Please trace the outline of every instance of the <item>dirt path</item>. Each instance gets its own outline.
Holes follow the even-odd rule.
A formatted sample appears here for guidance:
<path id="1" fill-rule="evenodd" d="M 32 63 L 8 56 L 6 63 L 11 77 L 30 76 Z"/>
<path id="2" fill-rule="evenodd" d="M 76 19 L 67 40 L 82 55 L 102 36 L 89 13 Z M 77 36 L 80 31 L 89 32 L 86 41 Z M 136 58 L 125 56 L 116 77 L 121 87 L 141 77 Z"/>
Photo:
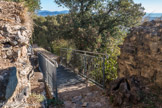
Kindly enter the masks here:
<path id="1" fill-rule="evenodd" d="M 59 90 L 59 97 L 64 101 L 64 105 L 63 108 L 84 108 L 82 107 L 89 108 L 111 108 L 109 104 L 108 105 L 108 101 L 107 97 L 102 89 L 100 89 L 94 85 L 89 84 L 89 85 L 87 88 L 85 84 L 81 83 L 79 84 L 74 85 L 67 87 L 65 87 Z"/>

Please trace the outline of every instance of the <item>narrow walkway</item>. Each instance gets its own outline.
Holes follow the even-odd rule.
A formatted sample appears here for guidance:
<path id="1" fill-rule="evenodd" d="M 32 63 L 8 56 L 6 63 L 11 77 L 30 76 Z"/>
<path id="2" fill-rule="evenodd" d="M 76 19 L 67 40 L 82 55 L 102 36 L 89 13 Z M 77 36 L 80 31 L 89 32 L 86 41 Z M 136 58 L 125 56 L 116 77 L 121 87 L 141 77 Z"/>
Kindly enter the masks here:
<path id="1" fill-rule="evenodd" d="M 57 81 L 58 89 L 69 86 L 74 85 L 79 83 L 83 83 L 85 80 L 86 79 L 79 76 L 70 70 L 65 68 L 66 67 L 60 66 L 59 66 L 57 70 Z"/>
<path id="2" fill-rule="evenodd" d="M 62 66 L 60 66 L 57 71 L 57 78 L 58 88 L 59 98 L 64 101 L 64 105 L 58 108 L 111 108 L 109 104 L 108 103 L 108 99 L 106 95 L 104 90 L 98 87 L 92 83 L 88 83 L 88 85 L 86 88 L 85 79 L 81 77 L 67 69 Z"/>

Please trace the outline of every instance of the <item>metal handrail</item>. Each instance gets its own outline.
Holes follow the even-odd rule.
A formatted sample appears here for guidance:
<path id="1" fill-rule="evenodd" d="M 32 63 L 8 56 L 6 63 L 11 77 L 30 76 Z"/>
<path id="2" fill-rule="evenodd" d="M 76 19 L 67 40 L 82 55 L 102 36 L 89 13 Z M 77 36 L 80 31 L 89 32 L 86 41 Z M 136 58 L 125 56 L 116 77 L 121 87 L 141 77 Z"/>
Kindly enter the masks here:
<path id="1" fill-rule="evenodd" d="M 108 57 L 108 55 L 103 53 L 93 52 L 80 50 L 77 50 L 65 48 L 61 48 L 61 50 L 68 50 L 81 52 L 88 54 L 94 54 L 99 55 L 106 56 L 107 59 Z"/>
<path id="2" fill-rule="evenodd" d="M 102 85 L 103 88 L 105 88 L 105 78 L 106 80 L 105 71 L 105 62 L 107 58 L 108 60 L 108 55 L 103 53 L 99 53 L 86 51 L 70 49 L 65 48 L 61 48 L 60 51 L 61 56 L 62 60 L 63 61 L 65 62 L 64 66 L 68 68 L 70 68 L 75 71 L 75 70 L 77 67 L 80 71 L 80 69 L 83 71 L 79 72 L 79 75 L 86 77 L 89 81 L 95 82 L 95 84 L 100 85 L 98 86 Z M 95 77 L 94 75 L 93 77 L 94 71 L 99 76 L 102 74 L 98 72 L 97 68 L 98 69 L 102 69 L 100 70 L 99 71 L 102 71 L 103 79 L 101 80 L 103 80 L 101 84 L 100 84 L 96 81 L 93 79 L 91 79 Z M 98 68 L 96 67 L 96 63 L 100 63 L 98 65 L 99 67 Z M 70 59 L 68 58 L 69 54 L 71 55 L 71 58 Z M 95 60 L 97 60 L 97 61 L 96 62 L 92 62 Z M 98 59 L 100 60 L 98 61 L 97 58 Z M 79 62 L 80 66 L 78 64 Z M 70 51 L 70 53 L 69 52 L 67 51 Z M 91 60 L 92 60 L 92 61 L 88 61 Z M 88 68 L 89 67 L 91 68 Z"/>
<path id="3" fill-rule="evenodd" d="M 56 61 L 53 59 L 49 59 L 48 56 L 39 52 L 37 53 L 45 57 L 46 59 L 55 64 L 56 67 L 58 67 L 58 65 L 57 61 Z"/>

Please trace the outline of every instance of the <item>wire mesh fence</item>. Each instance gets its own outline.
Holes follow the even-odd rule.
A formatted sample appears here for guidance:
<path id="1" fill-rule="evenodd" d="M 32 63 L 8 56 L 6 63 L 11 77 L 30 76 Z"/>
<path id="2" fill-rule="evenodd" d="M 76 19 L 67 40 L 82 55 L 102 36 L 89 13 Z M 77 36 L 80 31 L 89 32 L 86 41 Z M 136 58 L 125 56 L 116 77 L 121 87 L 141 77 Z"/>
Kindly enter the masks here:
<path id="1" fill-rule="evenodd" d="M 58 67 L 56 62 L 55 64 L 53 63 L 42 54 L 40 53 L 38 53 L 38 56 L 39 70 L 43 73 L 43 77 L 45 82 L 48 86 L 49 87 L 51 92 L 53 93 L 53 95 L 56 99 L 58 98 L 57 85 L 57 67 Z"/>
<path id="2" fill-rule="evenodd" d="M 106 69 L 105 64 L 105 60 L 109 57 L 105 54 L 99 53 L 88 52 L 88 51 L 75 50 L 63 48 L 64 49 L 60 49 L 61 62 L 65 67 L 69 68 L 75 72 L 76 73 L 86 78 L 88 79 L 86 80 L 90 80 L 98 85 L 102 87 L 105 87 L 105 76 L 106 78 L 105 71 Z"/>

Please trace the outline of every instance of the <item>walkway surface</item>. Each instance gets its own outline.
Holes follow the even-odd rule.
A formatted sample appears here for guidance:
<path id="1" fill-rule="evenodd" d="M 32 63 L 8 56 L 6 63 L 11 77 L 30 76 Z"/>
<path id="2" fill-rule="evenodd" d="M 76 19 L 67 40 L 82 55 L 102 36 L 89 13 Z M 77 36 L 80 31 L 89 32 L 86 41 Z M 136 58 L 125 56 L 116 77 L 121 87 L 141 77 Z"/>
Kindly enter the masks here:
<path id="1" fill-rule="evenodd" d="M 66 87 L 71 85 L 75 85 L 76 84 L 85 82 L 85 78 L 79 76 L 73 72 L 69 69 L 64 68 L 66 67 L 60 66 L 59 66 L 57 70 L 57 81 L 58 89 L 61 88 Z"/>
<path id="2" fill-rule="evenodd" d="M 81 77 L 62 66 L 59 66 L 58 70 L 56 71 L 58 72 L 57 74 L 58 92 L 59 98 L 64 101 L 64 105 L 59 107 L 60 108 L 111 108 L 109 104 L 108 103 L 108 99 L 106 95 L 104 90 L 98 87 L 92 83 L 89 82 L 87 85 L 89 86 L 86 86 L 85 81 L 85 79 Z M 53 108 L 55 107 L 50 107 Z"/>

